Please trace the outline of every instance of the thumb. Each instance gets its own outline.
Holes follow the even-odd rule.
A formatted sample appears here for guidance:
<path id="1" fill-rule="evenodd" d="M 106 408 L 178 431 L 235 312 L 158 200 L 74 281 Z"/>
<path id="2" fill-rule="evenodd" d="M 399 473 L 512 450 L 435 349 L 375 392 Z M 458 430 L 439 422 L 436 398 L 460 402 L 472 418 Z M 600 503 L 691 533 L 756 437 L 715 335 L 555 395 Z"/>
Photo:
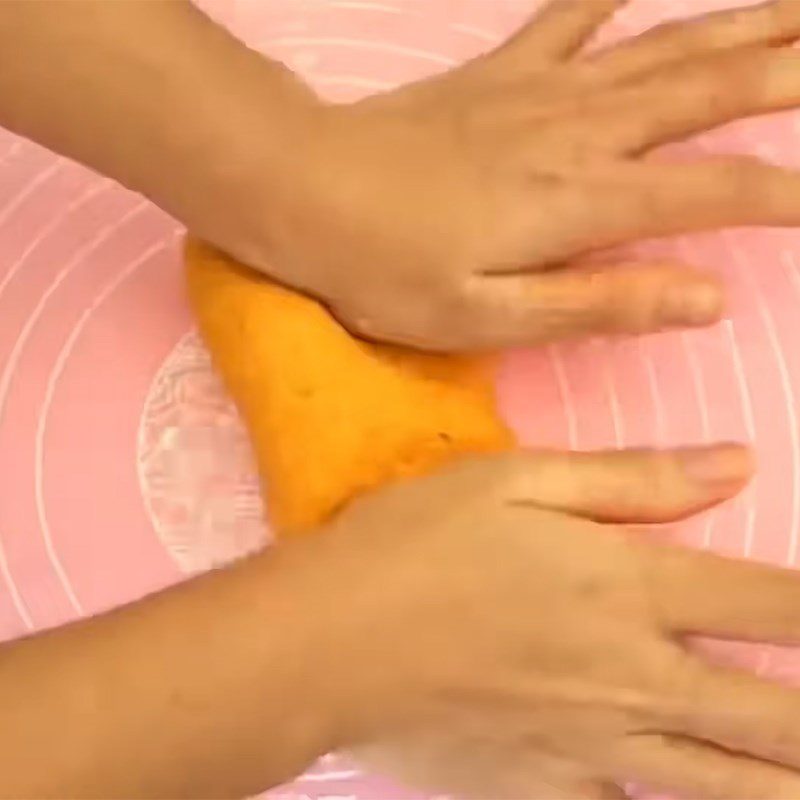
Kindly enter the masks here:
<path id="1" fill-rule="evenodd" d="M 603 522 L 630 524 L 662 523 L 683 519 L 730 498 L 743 488 L 752 476 L 754 466 L 751 451 L 740 445 L 725 444 L 661 452 L 638 450 L 577 453 L 563 452 L 540 452 L 512 454 L 504 457 L 512 460 L 510 488 L 507 493 L 508 500 L 515 504 L 528 504 L 569 513 Z"/>
<path id="2" fill-rule="evenodd" d="M 721 283 L 715 278 L 679 264 L 649 264 L 571 269 L 545 273 L 481 277 L 472 296 L 475 323 L 473 327 L 489 345 L 499 346 L 539 344 L 590 335 L 633 335 L 675 328 L 706 326 L 720 319 L 724 303 Z"/>

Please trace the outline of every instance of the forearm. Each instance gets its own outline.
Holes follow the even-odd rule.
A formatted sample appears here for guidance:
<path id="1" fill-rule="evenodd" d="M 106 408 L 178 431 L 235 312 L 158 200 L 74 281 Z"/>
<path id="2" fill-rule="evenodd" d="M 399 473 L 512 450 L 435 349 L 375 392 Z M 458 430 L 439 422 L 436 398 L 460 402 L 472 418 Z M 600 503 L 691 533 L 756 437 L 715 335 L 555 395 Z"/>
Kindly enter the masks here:
<path id="1" fill-rule="evenodd" d="M 100 617 L 0 648 L 0 797 L 242 797 L 291 778 L 328 749 L 343 743 L 333 734 L 336 667 L 327 661 L 323 642 L 330 640 L 330 624 L 321 620 L 314 596 L 293 584 L 294 571 L 272 555 L 263 555 Z"/>
<path id="2" fill-rule="evenodd" d="M 267 179 L 272 171 L 279 183 L 314 95 L 286 69 L 250 50 L 185 0 L 39 0 L 6 0 L 0 4 L 0 124 L 110 176 L 148 196 L 187 225 L 210 238 L 223 239 L 213 227 L 226 224 L 220 207 L 236 198 L 236 183 L 248 180 L 258 158 L 258 172 Z"/>

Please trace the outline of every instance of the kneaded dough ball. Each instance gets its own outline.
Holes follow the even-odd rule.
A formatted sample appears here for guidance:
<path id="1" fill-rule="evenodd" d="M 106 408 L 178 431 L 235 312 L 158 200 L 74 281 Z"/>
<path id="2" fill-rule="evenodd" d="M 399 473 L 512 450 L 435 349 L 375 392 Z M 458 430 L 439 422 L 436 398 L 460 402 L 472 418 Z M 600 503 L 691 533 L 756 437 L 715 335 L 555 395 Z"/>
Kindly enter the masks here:
<path id="1" fill-rule="evenodd" d="M 248 427 L 265 490 L 270 521 L 279 535 L 300 532 L 328 519 L 338 508 L 362 492 L 403 477 L 421 475 L 461 455 L 501 451 L 513 446 L 512 436 L 496 411 L 492 359 L 425 354 L 407 349 L 368 343 L 351 336 L 319 302 L 281 287 L 203 243 L 189 239 L 185 251 L 190 299 L 204 340 Z"/>

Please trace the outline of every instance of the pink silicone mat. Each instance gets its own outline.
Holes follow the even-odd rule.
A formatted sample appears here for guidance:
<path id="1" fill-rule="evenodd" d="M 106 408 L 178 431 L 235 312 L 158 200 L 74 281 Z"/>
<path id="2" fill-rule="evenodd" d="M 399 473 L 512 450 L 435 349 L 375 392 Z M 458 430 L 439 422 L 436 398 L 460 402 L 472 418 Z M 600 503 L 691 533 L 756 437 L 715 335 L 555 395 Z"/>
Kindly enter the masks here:
<path id="1" fill-rule="evenodd" d="M 261 545 L 266 537 L 246 439 L 194 333 L 183 297 L 175 223 L 140 198 L 71 163 L 0 130 L 0 638 L 14 637 L 127 601 Z M 524 442 L 584 448 L 742 439 L 756 441 L 762 463 L 757 481 L 741 498 L 679 530 L 683 541 L 735 555 L 795 566 L 800 545 L 800 313 L 800 232 L 739 230 L 650 246 L 720 270 L 731 287 L 730 317 L 713 330 L 616 343 L 594 343 L 509 356 L 501 381 L 503 404 Z M 253 46 L 287 61 L 327 95 L 344 101 L 443 69 L 500 41 L 536 7 L 534 0 L 222 0 L 204 5 Z M 294 786 L 271 793 L 275 798 L 410 798 L 412 793 L 364 775 L 337 757 L 329 757 Z M 797 116 L 784 115 L 726 128 L 691 145 L 699 149 L 748 151 L 785 164 L 796 163 Z M 732 3 L 695 0 L 635 0 L 614 25 L 612 36 L 635 32 L 660 19 Z M 764 648 L 734 651 L 747 664 L 789 681 L 800 675 L 800 658 L 790 651 Z"/>

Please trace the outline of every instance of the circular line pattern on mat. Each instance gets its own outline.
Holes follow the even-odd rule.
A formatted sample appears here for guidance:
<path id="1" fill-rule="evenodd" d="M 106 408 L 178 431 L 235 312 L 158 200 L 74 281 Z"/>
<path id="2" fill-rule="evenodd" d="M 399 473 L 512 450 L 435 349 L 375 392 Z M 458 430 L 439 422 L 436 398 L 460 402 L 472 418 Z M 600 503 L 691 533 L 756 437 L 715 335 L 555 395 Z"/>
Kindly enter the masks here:
<path id="1" fill-rule="evenodd" d="M 183 572 L 189 574 L 204 572 L 262 548 L 268 541 L 258 481 L 248 438 L 236 410 L 211 366 L 210 359 L 197 334 L 191 333 L 181 340 L 157 374 L 145 405 L 139 436 L 137 460 L 143 495 L 158 535 Z"/>

